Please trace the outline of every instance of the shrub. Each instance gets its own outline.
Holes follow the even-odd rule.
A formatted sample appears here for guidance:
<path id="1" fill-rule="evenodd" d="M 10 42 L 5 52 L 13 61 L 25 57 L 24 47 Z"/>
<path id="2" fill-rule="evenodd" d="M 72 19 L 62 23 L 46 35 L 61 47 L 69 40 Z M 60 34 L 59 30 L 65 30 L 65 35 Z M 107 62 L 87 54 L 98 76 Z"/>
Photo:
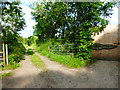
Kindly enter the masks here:
<path id="1" fill-rule="evenodd" d="M 32 49 L 28 49 L 27 54 L 29 55 L 33 55 L 34 53 Z"/>
<path id="2" fill-rule="evenodd" d="M 4 69 L 14 69 L 20 66 L 18 62 L 19 62 L 24 59 L 24 55 L 26 50 L 22 43 L 18 43 L 15 45 L 10 45 L 9 43 L 9 56 L 8 54 L 9 65 L 4 67 Z"/>
<path id="3" fill-rule="evenodd" d="M 86 61 L 81 57 L 82 58 L 77 58 L 73 57 L 72 52 L 71 55 L 61 55 L 55 54 L 51 52 L 48 51 L 48 46 L 51 45 L 52 45 L 52 41 L 47 41 L 45 42 L 38 45 L 38 46 L 34 44 L 35 45 L 32 45 L 35 50 L 40 53 L 42 53 L 40 54 L 46 56 L 52 60 L 60 63 L 63 64 L 68 67 L 73 68 L 77 68 L 88 65 L 89 60 L 86 60 Z M 55 44 L 59 44 L 61 43 L 55 42 Z"/>

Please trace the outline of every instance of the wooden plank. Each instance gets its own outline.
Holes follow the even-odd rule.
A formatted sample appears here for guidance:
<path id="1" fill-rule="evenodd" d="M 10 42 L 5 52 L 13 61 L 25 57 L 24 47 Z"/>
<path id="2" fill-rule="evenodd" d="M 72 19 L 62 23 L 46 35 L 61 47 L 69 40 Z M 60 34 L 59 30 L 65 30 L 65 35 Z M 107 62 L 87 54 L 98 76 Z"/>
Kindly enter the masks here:
<path id="1" fill-rule="evenodd" d="M 3 60 L 3 58 L 0 58 L 0 60 Z"/>
<path id="2" fill-rule="evenodd" d="M 8 45 L 6 43 L 5 47 L 6 45 L 6 63 L 8 66 Z"/>

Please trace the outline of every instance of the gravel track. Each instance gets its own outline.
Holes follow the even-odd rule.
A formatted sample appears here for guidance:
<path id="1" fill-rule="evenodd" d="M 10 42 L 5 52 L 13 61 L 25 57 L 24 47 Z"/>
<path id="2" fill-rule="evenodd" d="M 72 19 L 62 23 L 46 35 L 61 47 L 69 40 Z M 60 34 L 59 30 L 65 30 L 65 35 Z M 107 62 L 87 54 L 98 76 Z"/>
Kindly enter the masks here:
<path id="1" fill-rule="evenodd" d="M 43 56 L 42 57 L 39 53 L 35 53 L 44 61 L 44 63 L 47 69 L 44 71 L 45 70 L 35 68 L 30 60 L 28 55 L 25 55 L 25 60 L 20 62 L 21 65 L 22 66 L 13 71 L 13 76 L 9 77 L 6 77 L 6 78 L 2 80 L 3 85 L 3 88 L 117 88 L 118 86 L 118 61 L 98 61 L 95 63 L 89 66 L 80 68 L 78 69 L 72 69 L 65 67 L 65 66 L 53 61 L 49 60 L 47 57 Z"/>

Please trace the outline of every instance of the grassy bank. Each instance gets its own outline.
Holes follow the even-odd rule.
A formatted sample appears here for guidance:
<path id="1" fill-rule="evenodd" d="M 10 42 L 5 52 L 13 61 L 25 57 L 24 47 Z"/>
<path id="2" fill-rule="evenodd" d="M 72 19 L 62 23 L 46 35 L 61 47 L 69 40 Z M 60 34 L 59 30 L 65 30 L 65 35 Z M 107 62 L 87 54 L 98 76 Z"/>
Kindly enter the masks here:
<path id="1" fill-rule="evenodd" d="M 54 61 L 58 62 L 65 65 L 66 66 L 70 68 L 78 68 L 84 66 L 88 65 L 87 64 L 87 61 L 84 61 L 79 58 L 74 58 L 69 55 L 64 56 L 66 55 L 59 55 L 51 53 L 49 53 L 47 54 L 48 58 L 49 58 Z"/>
<path id="2" fill-rule="evenodd" d="M 38 52 L 42 55 L 46 56 L 52 60 L 60 63 L 68 67 L 73 68 L 77 68 L 88 65 L 89 63 L 90 65 L 90 61 L 81 60 L 83 59 L 81 58 L 76 58 L 72 57 L 69 55 L 61 55 L 55 54 L 51 52 L 49 52 L 48 47 L 48 46 L 52 44 L 52 42 L 48 41 L 49 42 L 45 42 L 37 46 L 38 45 L 33 44 L 32 47 Z"/>

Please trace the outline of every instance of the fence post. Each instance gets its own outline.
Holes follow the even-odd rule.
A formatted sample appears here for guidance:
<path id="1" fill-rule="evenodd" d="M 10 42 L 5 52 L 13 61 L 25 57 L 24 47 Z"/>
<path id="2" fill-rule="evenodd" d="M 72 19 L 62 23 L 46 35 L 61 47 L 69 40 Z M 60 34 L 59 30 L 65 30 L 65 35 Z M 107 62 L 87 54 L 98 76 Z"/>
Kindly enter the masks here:
<path id="1" fill-rule="evenodd" d="M 6 43 L 6 63 L 8 66 L 8 45 Z"/>
<path id="2" fill-rule="evenodd" d="M 4 66 L 5 64 L 5 52 L 4 41 L 3 43 L 3 56 Z"/>

